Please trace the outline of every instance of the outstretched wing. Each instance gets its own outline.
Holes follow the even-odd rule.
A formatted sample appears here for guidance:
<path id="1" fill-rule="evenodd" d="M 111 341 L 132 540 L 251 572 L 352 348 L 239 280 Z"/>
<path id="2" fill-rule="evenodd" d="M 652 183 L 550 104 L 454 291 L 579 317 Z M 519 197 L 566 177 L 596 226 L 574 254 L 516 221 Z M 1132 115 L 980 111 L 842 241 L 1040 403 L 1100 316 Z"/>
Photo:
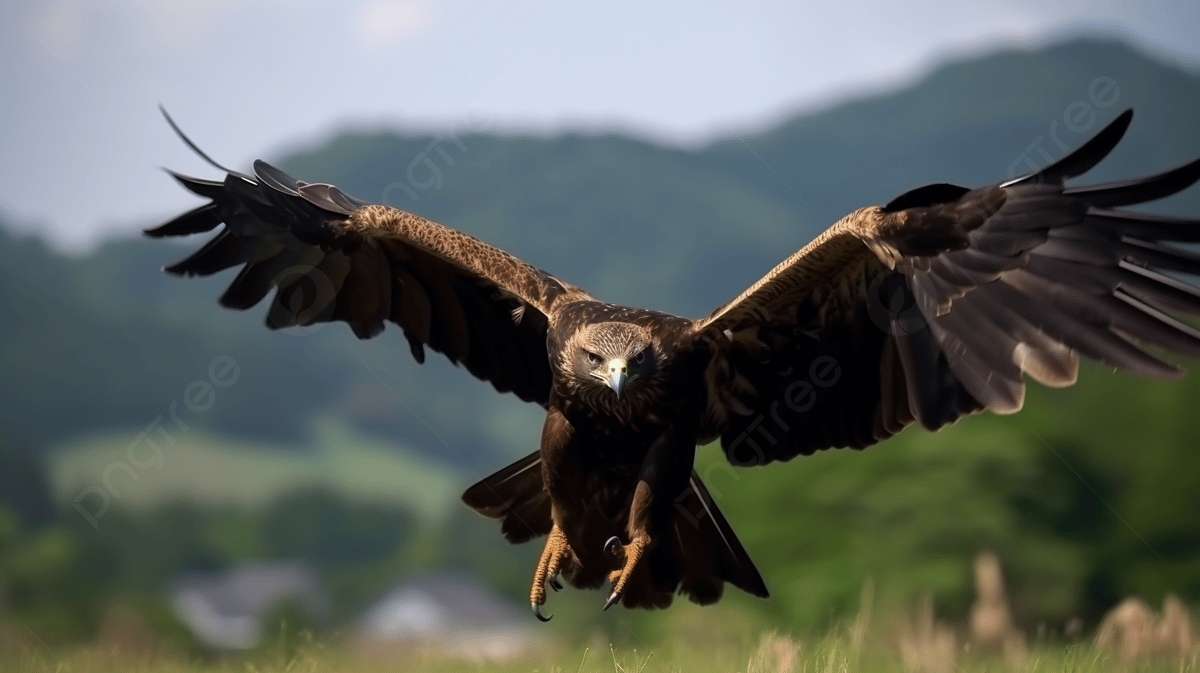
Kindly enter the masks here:
<path id="1" fill-rule="evenodd" d="M 265 323 L 271 329 L 333 321 L 346 321 L 360 339 L 377 335 L 388 320 L 400 325 L 415 358 L 422 363 L 426 345 L 500 390 L 546 406 L 552 381 L 546 348 L 547 320 L 558 303 L 588 296 L 585 292 L 473 237 L 401 210 L 357 200 L 334 186 L 302 182 L 259 160 L 251 176 L 222 168 L 197 149 L 168 117 L 168 121 L 190 147 L 227 175 L 219 182 L 171 174 L 187 189 L 211 201 L 145 233 L 151 237 L 178 236 L 210 231 L 222 223 L 226 226 L 196 253 L 164 269 L 175 275 L 208 275 L 236 266 L 243 267 L 219 301 L 228 308 L 246 309 L 257 304 L 275 287 Z"/>
<path id="2" fill-rule="evenodd" d="M 735 464 L 760 464 L 833 447 L 863 448 L 891 436 L 915 420 L 932 431 L 985 407 L 1001 414 L 1019 411 L 1024 401 L 1024 375 L 1051 386 L 1068 386 L 1077 379 L 1077 353 L 1148 376 L 1176 376 L 1181 370 L 1146 353 L 1144 343 L 1200 357 L 1200 332 L 1165 311 L 1200 315 L 1200 290 L 1171 274 L 1200 274 L 1200 256 L 1168 242 L 1200 243 L 1200 220 L 1174 218 L 1112 209 L 1161 198 L 1184 189 L 1200 178 L 1200 160 L 1148 178 L 1088 187 L 1065 187 L 1062 181 L 1090 170 L 1119 142 L 1133 115 L 1128 110 L 1079 150 L 1041 171 L 1018 179 L 974 189 L 942 184 L 919 188 L 882 207 L 868 207 L 848 215 L 732 301 L 694 324 L 697 335 L 710 341 L 717 353 L 708 371 L 709 399 L 708 435 L 719 435 L 728 458 Z"/>

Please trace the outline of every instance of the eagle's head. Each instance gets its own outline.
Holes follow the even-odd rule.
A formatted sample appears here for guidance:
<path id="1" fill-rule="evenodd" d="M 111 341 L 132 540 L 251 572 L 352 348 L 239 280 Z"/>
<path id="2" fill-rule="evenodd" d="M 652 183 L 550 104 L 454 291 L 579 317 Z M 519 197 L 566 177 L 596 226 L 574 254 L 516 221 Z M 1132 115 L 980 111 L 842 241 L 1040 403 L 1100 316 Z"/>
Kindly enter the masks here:
<path id="1" fill-rule="evenodd" d="M 649 378 L 658 368 L 649 328 L 625 322 L 604 322 L 587 325 L 571 342 L 566 365 L 581 392 L 588 391 L 593 399 L 598 392 L 614 395 L 618 399 L 637 386 L 639 379 Z"/>

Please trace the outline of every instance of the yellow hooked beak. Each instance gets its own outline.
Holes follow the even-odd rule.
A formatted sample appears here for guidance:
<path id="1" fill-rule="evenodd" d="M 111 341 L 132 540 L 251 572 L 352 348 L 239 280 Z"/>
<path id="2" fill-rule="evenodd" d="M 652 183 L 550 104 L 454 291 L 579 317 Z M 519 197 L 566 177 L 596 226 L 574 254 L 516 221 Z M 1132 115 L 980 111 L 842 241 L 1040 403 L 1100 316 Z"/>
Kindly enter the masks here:
<path id="1" fill-rule="evenodd" d="M 607 377 L 605 380 L 608 386 L 613 389 L 617 396 L 619 398 L 628 380 L 628 365 L 624 359 L 614 358 L 607 363 Z"/>

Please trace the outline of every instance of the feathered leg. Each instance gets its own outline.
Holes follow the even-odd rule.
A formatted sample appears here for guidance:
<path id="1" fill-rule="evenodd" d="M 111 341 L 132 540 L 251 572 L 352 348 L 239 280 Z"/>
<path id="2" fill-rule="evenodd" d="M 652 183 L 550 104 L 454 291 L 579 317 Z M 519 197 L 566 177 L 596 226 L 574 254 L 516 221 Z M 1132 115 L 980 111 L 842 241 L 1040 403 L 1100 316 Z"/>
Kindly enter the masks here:
<path id="1" fill-rule="evenodd" d="M 664 526 L 674 514 L 671 498 L 655 498 L 654 493 L 681 493 L 686 486 L 694 458 L 695 444 L 692 438 L 681 439 L 675 429 L 667 429 L 652 444 L 645 457 L 631 503 L 628 520 L 629 543 L 623 544 L 615 536 L 605 544 L 605 553 L 620 567 L 609 574 L 612 591 L 604 606 L 604 611 L 619 601 L 624 594 L 631 577 L 642 567 L 642 562 L 657 542 L 653 535 L 655 529 Z"/>
<path id="2" fill-rule="evenodd" d="M 531 606 L 536 617 L 543 622 L 553 617 L 540 614 L 540 606 L 546 602 L 546 583 L 557 591 L 562 587 L 556 577 L 567 561 L 575 556 L 564 530 L 575 520 L 581 520 L 581 513 L 571 509 L 570 503 L 578 498 L 570 496 L 579 492 L 580 480 L 575 470 L 569 469 L 570 462 L 562 460 L 573 434 L 573 429 L 559 409 L 551 407 L 543 428 L 540 453 L 542 478 L 551 500 L 551 516 L 553 524 L 534 575 L 531 591 Z"/>
<path id="3" fill-rule="evenodd" d="M 535 572 L 531 592 L 531 606 L 536 617 L 543 622 L 549 621 L 553 615 L 543 616 L 540 611 L 540 606 L 544 604 L 547 598 L 546 587 L 548 582 L 556 591 L 562 587 L 555 578 L 562 566 L 563 561 L 571 554 L 571 549 L 564 534 L 558 526 L 554 525 L 551 530 Z"/>

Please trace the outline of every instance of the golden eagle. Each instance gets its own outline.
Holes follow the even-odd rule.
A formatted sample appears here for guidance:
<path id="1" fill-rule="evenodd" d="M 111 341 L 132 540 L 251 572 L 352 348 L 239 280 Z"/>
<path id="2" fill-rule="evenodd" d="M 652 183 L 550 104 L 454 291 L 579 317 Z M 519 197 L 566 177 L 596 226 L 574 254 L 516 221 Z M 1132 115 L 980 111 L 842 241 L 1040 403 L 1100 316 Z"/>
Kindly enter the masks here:
<path id="1" fill-rule="evenodd" d="M 1200 315 L 1200 291 L 1174 274 L 1200 274 L 1200 255 L 1167 242 L 1200 243 L 1200 221 L 1114 209 L 1175 194 L 1200 179 L 1200 160 L 1151 177 L 1093 186 L 1065 186 L 1108 155 L 1133 118 L 1128 110 L 1076 152 L 1033 174 L 973 189 L 947 184 L 929 185 L 847 215 L 731 301 L 699 320 L 610 304 L 469 235 L 400 210 L 359 200 L 331 185 L 300 181 L 259 160 L 250 175 L 224 169 L 183 137 L 205 160 L 228 174 L 219 182 L 172 174 L 184 187 L 211 201 L 145 233 L 154 237 L 187 235 L 225 227 L 199 251 L 164 270 L 177 275 L 204 275 L 242 266 L 219 303 L 246 310 L 275 290 L 265 319 L 269 329 L 344 320 L 359 338 L 373 338 L 389 320 L 399 325 L 418 362 L 431 347 L 479 378 L 547 409 L 539 450 L 469 487 L 462 499 L 481 514 L 501 520 L 501 531 L 512 543 L 549 535 L 534 576 L 531 598 L 535 615 L 560 576 L 576 587 L 612 586 L 605 606 L 666 607 L 678 591 L 701 605 L 719 600 L 726 582 L 762 598 L 768 595 L 763 579 L 693 469 L 696 446 L 719 438 L 731 464 L 760 465 L 834 447 L 862 448 L 890 437 L 915 420 L 932 431 L 982 409 L 1011 414 L 1023 405 L 1025 375 L 1050 386 L 1068 386 L 1076 380 L 1079 354 L 1140 374 L 1170 378 L 1181 371 L 1144 351 L 1142 343 L 1200 356 L 1200 332 L 1166 312 Z"/>

